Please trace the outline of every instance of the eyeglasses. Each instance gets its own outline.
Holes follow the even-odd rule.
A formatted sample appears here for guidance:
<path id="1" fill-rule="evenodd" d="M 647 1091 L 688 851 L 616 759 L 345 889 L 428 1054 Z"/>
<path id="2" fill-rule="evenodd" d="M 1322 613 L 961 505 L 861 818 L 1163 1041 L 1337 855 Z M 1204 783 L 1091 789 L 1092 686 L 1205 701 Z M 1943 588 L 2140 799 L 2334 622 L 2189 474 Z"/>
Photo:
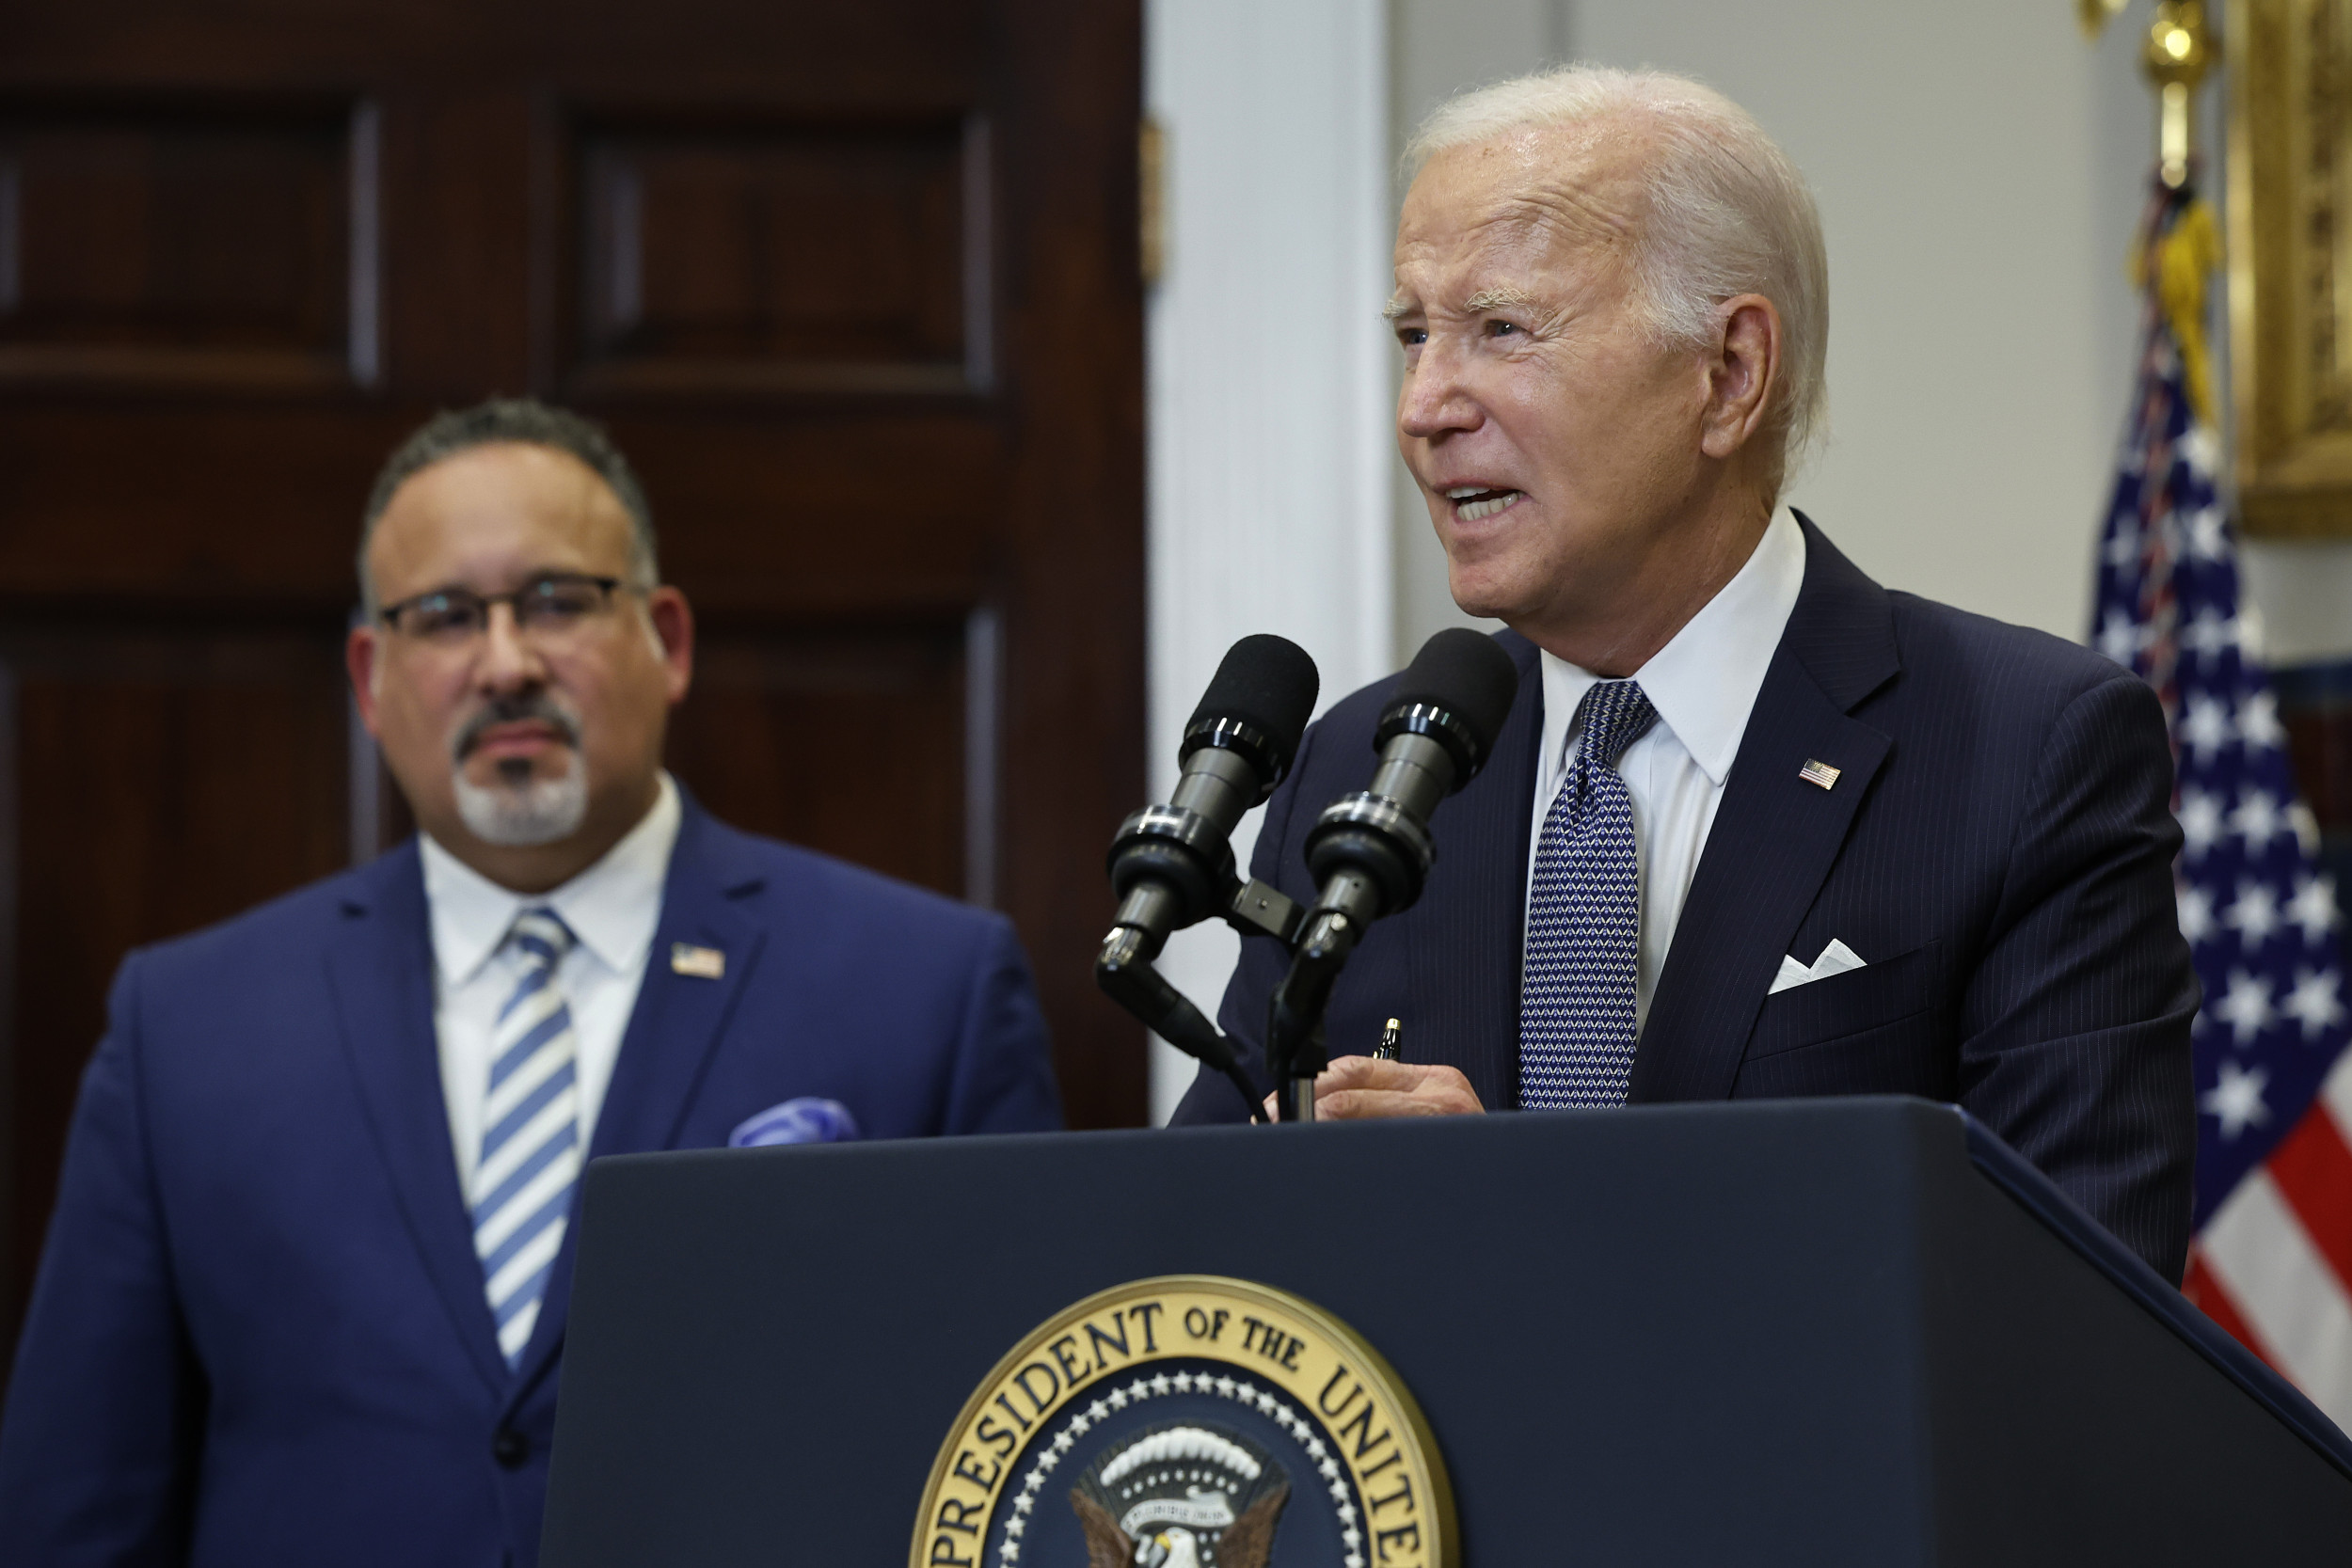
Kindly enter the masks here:
<path id="1" fill-rule="evenodd" d="M 576 574 L 548 573 L 511 592 L 485 595 L 459 588 L 436 590 L 384 607 L 379 612 L 384 625 L 400 634 L 436 644 L 457 646 L 486 632 L 492 605 L 509 604 L 518 631 L 540 638 L 562 637 L 609 609 L 622 579 Z"/>

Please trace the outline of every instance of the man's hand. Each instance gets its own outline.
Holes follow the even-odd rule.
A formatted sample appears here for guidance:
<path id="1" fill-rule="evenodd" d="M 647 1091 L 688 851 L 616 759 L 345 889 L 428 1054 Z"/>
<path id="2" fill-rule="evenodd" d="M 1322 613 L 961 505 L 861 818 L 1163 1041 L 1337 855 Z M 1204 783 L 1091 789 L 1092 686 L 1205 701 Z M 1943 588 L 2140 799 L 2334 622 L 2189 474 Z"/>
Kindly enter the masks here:
<path id="1" fill-rule="evenodd" d="M 1448 1066 L 1413 1064 L 1352 1055 L 1336 1058 L 1315 1080 L 1317 1118 L 1345 1119 L 1483 1113 L 1484 1108 L 1464 1074 Z M 1274 1096 L 1266 1101 L 1269 1115 L 1273 1115 Z"/>

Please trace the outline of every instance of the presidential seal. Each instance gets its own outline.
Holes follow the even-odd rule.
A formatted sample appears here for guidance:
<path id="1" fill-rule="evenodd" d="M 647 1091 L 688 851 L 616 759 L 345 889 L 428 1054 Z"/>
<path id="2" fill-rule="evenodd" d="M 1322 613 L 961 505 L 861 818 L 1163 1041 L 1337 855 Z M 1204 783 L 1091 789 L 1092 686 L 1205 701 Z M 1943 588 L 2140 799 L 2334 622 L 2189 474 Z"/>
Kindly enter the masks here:
<path id="1" fill-rule="evenodd" d="M 1410 1397 L 1378 1355 L 1339 1321 L 1301 1299 L 1254 1283 L 1202 1275 L 1137 1280 L 1081 1301 L 1041 1326 L 1002 1360 L 967 1402 L 938 1453 L 916 1521 L 910 1568 L 1455 1568 L 1453 1504 L 1437 1448 Z"/>

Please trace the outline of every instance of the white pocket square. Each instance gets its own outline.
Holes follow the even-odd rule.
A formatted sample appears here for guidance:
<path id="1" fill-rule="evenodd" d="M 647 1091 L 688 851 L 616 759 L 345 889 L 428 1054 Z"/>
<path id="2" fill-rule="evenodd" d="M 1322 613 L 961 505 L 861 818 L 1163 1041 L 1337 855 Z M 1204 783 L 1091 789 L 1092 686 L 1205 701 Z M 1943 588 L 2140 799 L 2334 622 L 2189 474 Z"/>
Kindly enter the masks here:
<path id="1" fill-rule="evenodd" d="M 1867 966 L 1865 961 L 1840 940 L 1832 939 L 1810 968 L 1801 964 L 1791 957 L 1785 957 L 1768 994 L 1774 994 L 1791 988 Z"/>

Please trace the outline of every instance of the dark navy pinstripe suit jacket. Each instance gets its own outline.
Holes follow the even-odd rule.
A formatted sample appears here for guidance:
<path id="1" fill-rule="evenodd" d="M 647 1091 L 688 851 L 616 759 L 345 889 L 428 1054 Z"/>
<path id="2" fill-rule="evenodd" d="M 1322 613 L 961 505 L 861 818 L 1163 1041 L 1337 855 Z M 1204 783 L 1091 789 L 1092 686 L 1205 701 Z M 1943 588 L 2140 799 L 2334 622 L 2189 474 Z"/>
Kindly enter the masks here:
<path id="1" fill-rule="evenodd" d="M 1645 1020 L 1629 1089 L 1635 1102 L 1900 1092 L 1960 1103 L 1997 1132 L 2169 1279 L 2181 1278 L 2188 1234 L 2195 1133 L 2189 1033 L 2199 993 L 2176 918 L 2170 869 L 2181 837 L 2169 810 L 2172 768 L 2159 705 L 2145 683 L 2088 649 L 1879 587 L 1802 517 L 1808 551 L 1803 589 L 1755 705 Z M 1525 883 L 1543 689 L 1532 643 L 1499 634 L 1523 673 L 1515 705 L 1486 769 L 1433 816 L 1439 858 L 1419 903 L 1369 933 L 1333 993 L 1327 1033 L 1333 1053 L 1369 1053 L 1386 1017 L 1402 1019 L 1406 1059 L 1457 1066 L 1490 1108 L 1517 1105 L 1517 1037 Z M 1262 826 L 1252 871 L 1304 902 L 1313 896 L 1301 845 L 1322 805 L 1369 779 L 1374 724 L 1395 677 L 1353 693 L 1313 726 Z M 1248 941 L 1221 1008 L 1222 1026 L 1255 1048 L 1285 958 L 1271 941 Z M 1858 952 L 1867 967 L 1767 996 L 1785 954 L 1809 966 L 1834 937 Z M 1232 1120 L 1248 1113 L 1228 1081 L 1204 1072 L 1179 1108 L 1177 1121 Z M 1798 776 L 1810 758 L 1843 770 L 1827 792 Z"/>

